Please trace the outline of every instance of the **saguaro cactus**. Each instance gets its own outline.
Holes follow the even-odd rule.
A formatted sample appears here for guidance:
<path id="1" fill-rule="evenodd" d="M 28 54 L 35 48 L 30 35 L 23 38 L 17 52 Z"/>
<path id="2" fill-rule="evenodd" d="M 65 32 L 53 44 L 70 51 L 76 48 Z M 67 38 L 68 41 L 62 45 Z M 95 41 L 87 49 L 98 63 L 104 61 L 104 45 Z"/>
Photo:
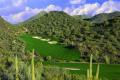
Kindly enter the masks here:
<path id="1" fill-rule="evenodd" d="M 95 80 L 99 80 L 99 64 L 98 64 L 96 73 Z"/>
<path id="2" fill-rule="evenodd" d="M 89 80 L 90 76 L 90 73 L 88 68 L 87 70 L 87 80 Z"/>
<path id="3" fill-rule="evenodd" d="M 90 56 L 90 62 L 89 69 L 87 69 L 87 80 L 92 80 L 93 79 L 92 70 L 92 53 Z"/>
<path id="4" fill-rule="evenodd" d="M 90 57 L 90 62 L 89 69 L 87 69 L 87 80 L 99 80 L 99 64 L 98 64 L 96 72 L 96 76 L 94 77 L 92 73 L 92 53 Z"/>
<path id="5" fill-rule="evenodd" d="M 32 80 L 35 80 L 35 75 L 34 62 L 34 49 L 32 52 L 32 56 L 31 65 L 31 70 L 32 74 L 31 77 L 32 75 Z"/>
<path id="6" fill-rule="evenodd" d="M 92 80 L 93 76 L 92 75 L 92 55 L 91 53 L 90 60 L 90 68 L 89 73 L 90 71 L 90 77 L 89 75 L 90 79 L 91 80 Z"/>
<path id="7" fill-rule="evenodd" d="M 18 78 L 19 74 L 18 63 L 18 59 L 16 54 L 15 60 L 15 64 L 16 76 L 16 80 L 19 80 L 19 76 Z"/>

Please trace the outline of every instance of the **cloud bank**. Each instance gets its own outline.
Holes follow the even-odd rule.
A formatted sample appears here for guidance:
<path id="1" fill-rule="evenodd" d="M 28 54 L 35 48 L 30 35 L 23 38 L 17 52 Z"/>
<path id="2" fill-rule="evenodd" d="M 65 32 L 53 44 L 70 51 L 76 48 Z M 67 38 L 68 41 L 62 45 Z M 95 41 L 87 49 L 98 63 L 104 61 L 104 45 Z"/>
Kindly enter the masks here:
<path id="1" fill-rule="evenodd" d="M 9 0 L 10 1 L 7 3 L 4 2 L 9 1 L 7 0 L 0 0 L 0 16 L 1 14 L 3 18 L 12 23 L 18 23 L 28 19 L 29 18 L 37 14 L 42 11 L 47 11 L 45 12 L 54 11 L 63 11 L 69 14 L 70 15 L 86 15 L 93 16 L 97 14 L 104 13 L 109 13 L 115 11 L 120 11 L 120 2 L 118 1 L 106 1 L 101 4 L 96 2 L 94 3 L 86 3 L 86 0 L 69 0 L 69 2 L 71 5 L 72 6 L 64 7 L 58 6 L 54 4 L 51 4 L 47 6 L 44 8 L 32 8 L 26 5 L 27 1 L 28 0 Z M 72 7 L 76 5 L 77 5 L 79 6 L 76 7 Z M 15 13 L 13 9 L 17 9 L 15 11 Z M 6 14 L 10 13 L 11 14 L 7 15 Z M 7 4 L 7 6 L 5 5 Z M 2 15 L 3 13 L 4 15 Z"/>
<path id="2" fill-rule="evenodd" d="M 70 3 L 73 4 L 82 4 L 86 2 L 86 0 L 70 0 Z"/>
<path id="3" fill-rule="evenodd" d="M 31 8 L 27 6 L 28 7 L 24 7 L 26 8 L 21 12 L 14 14 L 13 14 L 6 16 L 2 16 L 3 18 L 9 22 L 14 23 L 12 24 L 22 22 L 26 20 L 35 15 L 36 15 L 42 11 L 50 12 L 51 11 L 60 11 L 63 9 L 61 7 L 53 5 L 50 5 L 48 6 L 47 7 L 42 9 L 36 8 Z"/>

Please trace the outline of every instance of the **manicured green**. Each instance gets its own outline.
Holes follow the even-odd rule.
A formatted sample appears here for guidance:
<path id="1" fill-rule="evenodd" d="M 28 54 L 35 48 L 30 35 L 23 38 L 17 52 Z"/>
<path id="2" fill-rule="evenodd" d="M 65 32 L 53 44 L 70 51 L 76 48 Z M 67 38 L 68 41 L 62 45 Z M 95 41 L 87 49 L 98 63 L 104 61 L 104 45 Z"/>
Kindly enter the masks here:
<path id="1" fill-rule="evenodd" d="M 79 17 L 79 19 L 69 15 L 61 11 L 51 11 L 53 12 L 46 13 L 43 15 L 37 15 L 28 21 L 25 22 L 20 25 L 21 26 L 30 34 L 32 35 L 48 37 L 56 39 L 61 43 L 64 43 L 66 46 L 75 47 L 81 52 L 81 57 L 82 59 L 83 57 L 86 62 L 90 54 L 93 54 L 94 60 L 94 61 L 98 62 L 115 63 L 120 63 L 119 57 L 120 49 L 120 36 L 119 38 L 120 32 L 120 16 L 119 18 L 120 12 L 115 12 L 107 14 L 99 14 L 95 16 L 88 19 L 83 19 Z M 46 21 L 47 19 L 47 23 Z"/>
<path id="2" fill-rule="evenodd" d="M 49 44 L 45 41 L 40 41 L 42 40 L 32 38 L 32 36 L 31 35 L 23 34 L 25 35 L 21 35 L 20 38 L 24 40 L 26 44 L 27 48 L 25 49 L 30 50 L 35 49 L 36 52 L 37 50 L 38 54 L 39 52 L 41 56 L 51 56 L 53 58 L 64 60 L 69 60 L 67 61 L 74 60 L 79 60 L 80 56 L 79 53 L 80 55 L 79 51 L 78 51 L 74 49 L 70 50 L 72 49 L 68 49 L 63 46 L 64 45 L 55 44 L 53 45 Z M 104 64 L 100 64 L 100 78 L 104 79 L 107 78 L 110 80 L 119 80 L 120 78 L 120 68 L 119 70 L 120 66 L 120 65 L 112 65 Z M 44 65 L 59 66 L 59 67 L 72 68 L 80 68 L 80 70 L 71 70 L 70 72 L 74 74 L 80 74 L 84 75 L 82 74 L 86 75 L 87 73 L 86 74 L 88 67 L 89 69 L 89 64 L 83 63 L 58 63 L 48 62 L 44 62 Z M 95 76 L 97 65 L 98 64 L 94 64 L 93 67 L 93 73 Z"/>
<path id="3" fill-rule="evenodd" d="M 80 52 L 79 51 L 75 49 L 71 49 L 65 48 L 65 46 L 58 44 L 48 44 L 48 42 L 39 40 L 40 39 L 35 39 L 31 37 L 33 36 L 25 34 L 21 36 L 21 40 L 22 39 L 25 41 L 26 45 L 27 48 L 25 49 L 30 50 L 35 49 L 35 52 L 37 52 L 42 56 L 51 56 L 53 60 L 54 57 L 54 59 L 65 60 L 69 60 L 67 61 L 74 60 L 79 60 L 80 58 Z"/>
<path id="4" fill-rule="evenodd" d="M 105 80 L 105 78 L 109 79 L 110 80 L 119 80 L 120 78 L 120 68 L 119 70 L 120 66 L 120 65 L 116 64 L 117 65 L 111 64 L 100 64 L 100 75 L 99 73 L 101 79 L 102 78 L 104 80 Z M 44 65 L 59 66 L 59 67 L 68 68 L 78 68 L 81 70 L 71 70 L 71 73 L 76 74 L 83 74 L 81 75 L 85 74 L 86 76 L 87 72 L 86 74 L 88 67 L 89 69 L 89 64 L 85 63 L 60 63 L 48 62 L 44 62 Z M 93 75 L 97 74 L 96 73 L 97 64 L 93 64 Z"/>

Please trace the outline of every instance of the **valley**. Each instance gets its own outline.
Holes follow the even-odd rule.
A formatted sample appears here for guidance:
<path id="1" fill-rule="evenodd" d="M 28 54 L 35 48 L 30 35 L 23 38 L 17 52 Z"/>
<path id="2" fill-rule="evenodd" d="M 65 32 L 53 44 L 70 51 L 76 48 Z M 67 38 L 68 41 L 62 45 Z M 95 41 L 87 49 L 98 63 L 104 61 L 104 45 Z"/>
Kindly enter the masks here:
<path id="1" fill-rule="evenodd" d="M 1 17 L 0 18 L 0 80 L 119 80 L 120 78 L 120 36 L 119 38 L 120 32 L 120 12 L 116 12 L 103 14 L 99 14 L 92 17 L 84 17 L 84 19 L 81 15 L 73 16 L 72 16 L 62 11 L 53 11 L 49 12 L 46 12 L 40 13 L 25 21 L 15 25 L 10 23 L 6 21 Z"/>
<path id="2" fill-rule="evenodd" d="M 50 44 L 46 41 L 41 40 L 36 38 L 34 38 L 30 35 L 24 34 L 23 35 L 19 37 L 25 41 L 27 46 L 27 50 L 32 50 L 34 48 L 36 52 L 40 54 L 43 57 L 49 57 L 50 55 L 51 59 L 43 61 L 43 64 L 44 66 L 55 67 L 55 66 L 58 67 L 68 70 L 70 70 L 70 74 L 84 75 L 88 74 L 86 72 L 89 67 L 89 63 L 82 61 L 84 62 L 79 62 L 80 60 L 80 54 L 77 50 L 71 49 L 73 50 L 65 48 L 63 45 L 57 44 L 52 45 Z M 103 80 L 106 79 L 112 80 L 116 79 L 114 80 L 119 80 L 120 76 L 119 77 L 120 72 L 119 67 L 120 69 L 120 65 L 118 64 L 107 64 L 101 63 L 100 66 L 100 75 L 98 76 L 102 77 Z M 97 66 L 98 65 L 94 63 L 93 66 L 93 73 L 95 76 Z"/>
<path id="3" fill-rule="evenodd" d="M 24 35 L 21 36 L 21 40 L 22 38 L 26 43 L 26 47 L 27 45 L 26 49 L 29 50 L 35 49 L 36 52 L 42 56 L 45 57 L 49 56 L 53 59 L 55 59 L 59 61 L 59 60 L 72 61 L 79 60 L 80 58 L 80 52 L 74 49 L 70 49 L 66 48 L 65 47 L 64 45 L 56 44 L 52 45 L 54 44 L 50 44 L 46 41 L 41 40 L 32 38 L 32 36 L 24 34 Z"/>
<path id="4" fill-rule="evenodd" d="M 72 74 L 85 75 L 87 74 L 87 72 L 86 72 L 89 67 L 89 64 L 87 63 L 82 63 L 68 62 L 63 63 L 65 62 L 61 63 L 63 62 L 59 63 L 61 62 L 44 62 L 42 63 L 46 66 L 50 65 L 48 66 L 56 66 L 64 68 L 74 68 L 72 69 L 74 70 L 70 70 L 71 75 Z M 99 76 L 104 80 L 108 79 L 109 80 L 119 80 L 120 78 L 119 73 L 120 75 L 120 69 L 119 71 L 120 65 L 118 64 L 100 64 L 100 75 Z M 97 65 L 97 64 L 93 64 L 93 73 L 95 76 Z M 76 70 L 73 69 L 78 69 Z"/>

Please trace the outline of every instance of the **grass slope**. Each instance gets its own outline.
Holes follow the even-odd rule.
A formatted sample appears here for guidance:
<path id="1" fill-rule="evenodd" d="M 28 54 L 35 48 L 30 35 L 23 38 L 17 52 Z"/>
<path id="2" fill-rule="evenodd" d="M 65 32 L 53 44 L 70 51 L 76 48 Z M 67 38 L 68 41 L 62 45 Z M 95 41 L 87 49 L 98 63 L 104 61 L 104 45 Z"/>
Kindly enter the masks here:
<path id="1" fill-rule="evenodd" d="M 81 54 L 76 50 L 72 49 L 71 51 L 71 49 L 67 49 L 62 45 L 55 44 L 53 45 L 49 44 L 45 41 L 40 41 L 42 40 L 32 38 L 32 36 L 30 35 L 25 34 L 19 37 L 24 40 L 26 43 L 27 48 L 25 49 L 30 50 L 32 50 L 34 48 L 36 52 L 37 50 L 38 54 L 39 52 L 41 56 L 52 56 L 52 58 L 57 59 L 70 61 L 73 60 L 79 60 L 80 56 L 79 54 Z M 120 65 L 115 65 L 101 64 L 100 67 L 100 77 L 104 80 L 106 80 L 106 78 L 109 80 L 119 80 L 120 78 L 120 68 L 119 70 L 120 66 Z M 84 75 L 82 74 L 86 75 L 87 70 L 89 66 L 89 64 L 85 63 L 64 63 L 48 62 L 44 62 L 43 64 L 47 66 L 50 65 L 51 67 L 53 66 L 57 66 L 65 68 L 76 68 L 81 70 L 71 70 L 70 72 L 73 74 L 80 74 Z M 96 69 L 97 65 L 95 63 L 93 66 L 93 74 L 95 74 Z"/>
<path id="2" fill-rule="evenodd" d="M 100 64 L 100 76 L 102 79 L 103 80 L 107 80 L 104 78 L 107 78 L 109 80 L 120 80 L 120 75 L 119 77 L 120 73 L 120 68 L 119 70 L 120 66 L 120 65 L 108 64 Z M 85 74 L 86 76 L 87 72 L 86 74 L 88 67 L 89 69 L 89 64 L 85 63 L 60 63 L 48 62 L 44 62 L 44 65 L 59 66 L 59 67 L 68 68 L 76 68 L 81 70 L 71 70 L 71 73 L 76 74 L 81 74 L 81 75 Z M 93 73 L 95 76 L 96 71 L 95 73 L 97 66 L 95 63 L 93 66 Z"/>
<path id="3" fill-rule="evenodd" d="M 80 52 L 74 49 L 68 49 L 63 46 L 63 45 L 56 44 L 52 45 L 47 43 L 49 42 L 38 40 L 40 39 L 35 39 L 31 37 L 33 36 L 25 34 L 21 36 L 21 40 L 22 39 L 25 41 L 27 48 L 25 49 L 30 50 L 35 49 L 36 52 L 37 50 L 38 54 L 39 52 L 41 56 L 50 56 L 55 59 L 66 60 L 70 61 L 73 60 L 79 60 L 80 56 Z"/>

